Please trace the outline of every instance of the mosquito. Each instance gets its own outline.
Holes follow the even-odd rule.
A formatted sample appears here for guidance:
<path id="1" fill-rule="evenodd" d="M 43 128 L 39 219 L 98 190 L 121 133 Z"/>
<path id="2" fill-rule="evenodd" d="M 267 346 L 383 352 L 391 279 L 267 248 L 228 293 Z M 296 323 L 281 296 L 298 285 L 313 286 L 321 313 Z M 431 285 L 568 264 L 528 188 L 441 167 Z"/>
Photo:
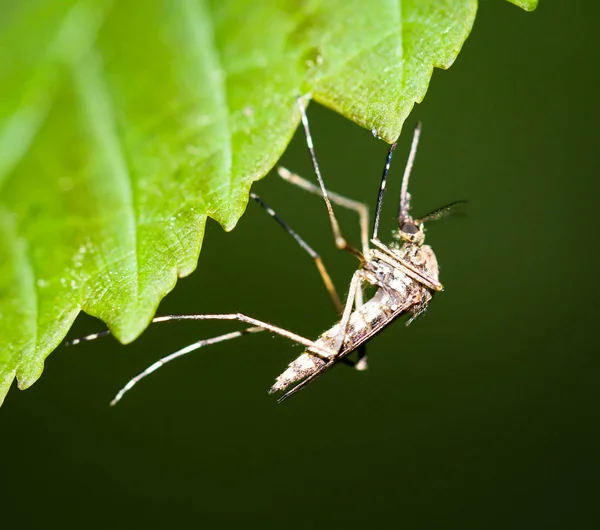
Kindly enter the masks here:
<path id="1" fill-rule="evenodd" d="M 305 347 L 305 351 L 291 363 L 285 371 L 278 377 L 268 393 L 284 392 L 277 402 L 283 401 L 299 391 L 335 365 L 342 363 L 364 371 L 367 367 L 366 342 L 402 315 L 410 315 L 407 325 L 424 313 L 435 292 L 442 291 L 437 260 L 432 248 L 424 243 L 424 223 L 441 218 L 454 206 L 465 201 L 454 202 L 417 219 L 411 217 L 408 184 L 416 153 L 421 131 L 420 123 L 415 129 L 402 181 L 399 205 L 398 227 L 394 234 L 394 241 L 388 245 L 381 242 L 378 235 L 380 219 L 390 166 L 396 143 L 391 145 L 387 154 L 377 198 L 373 228 L 369 239 L 369 217 L 367 205 L 335 193 L 326 189 L 317 160 L 305 108 L 305 100 L 300 96 L 298 106 L 307 144 L 318 186 L 282 167 L 278 168 L 279 177 L 310 193 L 318 195 L 324 199 L 336 247 L 354 254 L 360 261 L 359 268 L 353 274 L 346 299 L 343 303 L 318 253 L 310 246 L 272 209 L 256 194 L 250 192 L 250 197 L 264 209 L 298 244 L 313 260 L 340 319 L 334 326 L 324 332 L 314 341 L 282 328 L 240 313 L 169 315 L 153 318 L 152 323 L 192 320 L 231 320 L 248 324 L 247 328 L 196 342 L 160 359 L 130 380 L 117 394 L 111 402 L 113 406 L 141 380 L 169 362 L 206 346 L 262 331 L 282 336 Z M 351 246 L 343 236 L 332 204 L 355 211 L 359 218 L 361 250 Z M 109 335 L 110 330 L 74 339 L 70 344 L 74 345 Z M 363 288 L 368 285 L 375 289 L 373 296 L 365 301 Z M 351 360 L 348 356 L 357 350 L 357 360 Z"/>

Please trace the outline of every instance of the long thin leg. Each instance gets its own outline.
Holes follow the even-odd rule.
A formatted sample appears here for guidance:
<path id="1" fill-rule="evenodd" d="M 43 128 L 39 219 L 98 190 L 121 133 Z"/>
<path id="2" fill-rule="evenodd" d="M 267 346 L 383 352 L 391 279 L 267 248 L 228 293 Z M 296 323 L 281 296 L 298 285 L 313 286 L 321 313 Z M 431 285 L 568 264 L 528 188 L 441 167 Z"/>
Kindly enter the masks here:
<path id="1" fill-rule="evenodd" d="M 373 243 L 378 249 L 373 252 L 373 255 L 382 261 L 392 266 L 400 269 L 407 275 L 416 281 L 435 291 L 443 291 L 444 289 L 442 284 L 408 261 L 395 254 L 385 245 L 378 240 L 374 239 Z"/>
<path id="2" fill-rule="evenodd" d="M 331 203 L 329 193 L 326 188 L 322 177 L 315 153 L 314 146 L 302 97 L 299 97 L 297 101 L 300 110 L 303 127 L 305 131 L 307 145 L 311 158 L 313 166 L 321 191 L 324 200 L 327 208 L 330 222 L 333 233 L 336 246 L 340 249 L 347 250 L 353 253 L 362 259 L 363 257 L 360 252 L 349 244 L 343 236 Z"/>
<path id="3" fill-rule="evenodd" d="M 414 162 L 418 145 L 422 125 L 418 123 L 414 131 L 408 160 L 403 175 L 400 199 L 398 222 L 401 225 L 407 217 L 410 206 L 410 195 L 407 190 L 408 188 L 408 183 Z M 395 143 L 390 146 L 383 172 L 380 188 L 378 195 L 372 235 L 372 240 L 378 240 L 378 231 L 383 199 L 387 184 L 387 177 L 390 167 L 392 156 L 397 144 Z"/>
<path id="4" fill-rule="evenodd" d="M 357 351 L 358 357 L 356 361 L 353 360 L 345 356 L 341 361 L 341 362 L 346 365 L 356 369 L 356 370 L 363 371 L 368 368 L 366 352 L 366 348 L 367 344 L 363 342 L 359 347 Z M 357 312 L 362 306 L 363 304 L 363 291 L 362 284 L 360 281 L 356 291 L 354 307 Z"/>
<path id="5" fill-rule="evenodd" d="M 390 147 L 387 154 L 386 161 L 383 172 L 379 191 L 376 206 L 374 222 L 372 235 L 372 239 L 378 240 L 378 233 L 380 218 L 382 207 L 384 194 L 386 190 L 387 182 L 387 176 L 389 172 L 392 156 L 397 144 L 393 143 Z"/>
<path id="6" fill-rule="evenodd" d="M 324 360 L 329 361 L 335 352 L 334 350 L 325 348 L 317 344 L 313 341 L 292 332 L 257 319 L 253 318 L 241 313 L 231 313 L 227 314 L 196 314 L 174 315 L 167 315 L 154 318 L 150 323 L 156 323 L 178 321 L 191 320 L 195 321 L 202 320 L 234 320 L 245 323 L 284 337 L 303 345 L 307 348 L 309 352 Z M 83 342 L 94 340 L 100 337 L 110 334 L 109 330 L 98 333 L 92 334 L 76 339 L 69 344 L 73 345 Z"/>
<path id="7" fill-rule="evenodd" d="M 116 405 L 128 391 L 132 389 L 137 383 L 147 376 L 151 374 L 169 362 L 180 357 L 206 346 L 233 339 L 249 333 L 254 333 L 264 331 L 262 327 L 251 327 L 244 330 L 229 333 L 215 337 L 198 341 L 160 359 L 131 379 L 116 395 L 113 399 L 110 404 L 112 406 Z"/>
<path id="8" fill-rule="evenodd" d="M 66 346 L 74 346 L 84 342 L 92 341 L 105 336 L 111 335 L 110 330 L 106 330 L 91 334 L 68 341 L 64 342 Z"/>
<path id="9" fill-rule="evenodd" d="M 335 308 L 337 313 L 341 315 L 343 308 L 342 304 L 336 289 L 325 267 L 319 254 L 300 237 L 287 223 L 256 194 L 251 192 L 250 197 L 258 203 L 270 216 L 274 218 L 283 229 L 297 242 L 299 246 L 307 252 L 313 260 L 319 272 Z"/>
<path id="10" fill-rule="evenodd" d="M 367 253 L 369 246 L 369 233 L 368 206 L 364 203 L 345 197 L 332 191 L 328 190 L 329 197 L 332 203 L 357 212 L 359 219 L 361 243 L 363 255 Z M 320 187 L 282 167 L 277 168 L 279 176 L 288 182 L 299 187 L 304 190 L 316 195 L 323 197 Z"/>
<path id="11" fill-rule="evenodd" d="M 337 354 L 342 348 L 346 334 L 356 297 L 356 293 L 363 278 L 363 270 L 358 270 L 353 274 L 349 289 L 348 295 L 343 314 L 339 326 L 338 336 L 337 337 L 332 348 Z"/>
<path id="12" fill-rule="evenodd" d="M 421 123 L 419 122 L 414 131 L 408 160 L 404 171 L 400 196 L 398 222 L 401 224 L 407 218 L 410 207 L 410 195 L 408 192 L 408 184 L 415 158 L 421 131 Z"/>
<path id="13" fill-rule="evenodd" d="M 355 370 L 363 371 L 368 368 L 367 360 L 366 347 L 367 345 L 365 341 L 358 349 L 358 356 L 357 361 L 354 366 Z M 363 303 L 363 293 L 362 282 L 359 282 L 355 298 L 355 307 L 357 311 L 362 307 Z"/>

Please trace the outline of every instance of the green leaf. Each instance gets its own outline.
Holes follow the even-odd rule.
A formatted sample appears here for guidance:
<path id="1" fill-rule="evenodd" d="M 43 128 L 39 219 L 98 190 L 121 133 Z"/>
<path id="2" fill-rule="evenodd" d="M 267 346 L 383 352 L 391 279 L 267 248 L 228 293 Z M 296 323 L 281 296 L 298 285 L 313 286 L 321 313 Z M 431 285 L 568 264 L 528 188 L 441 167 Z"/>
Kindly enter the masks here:
<path id="1" fill-rule="evenodd" d="M 284 150 L 298 123 L 297 94 L 307 94 L 391 142 L 397 138 L 413 104 L 423 99 L 434 67 L 449 68 L 473 26 L 476 0 L 386 0 L 360 1 L 228 0 L 127 0 L 7 0 L 0 6 L 0 328 L 0 403 L 16 375 L 20 388 L 28 388 L 41 374 L 45 358 L 61 342 L 80 310 L 103 319 L 121 342 L 133 341 L 149 323 L 161 299 L 174 287 L 177 278 L 191 273 L 196 265 L 207 215 L 231 231 L 246 207 L 250 185 L 269 171 Z"/>
<path id="2" fill-rule="evenodd" d="M 525 10 L 526 11 L 532 11 L 536 9 L 538 4 L 538 0 L 508 0 L 508 1 Z"/>

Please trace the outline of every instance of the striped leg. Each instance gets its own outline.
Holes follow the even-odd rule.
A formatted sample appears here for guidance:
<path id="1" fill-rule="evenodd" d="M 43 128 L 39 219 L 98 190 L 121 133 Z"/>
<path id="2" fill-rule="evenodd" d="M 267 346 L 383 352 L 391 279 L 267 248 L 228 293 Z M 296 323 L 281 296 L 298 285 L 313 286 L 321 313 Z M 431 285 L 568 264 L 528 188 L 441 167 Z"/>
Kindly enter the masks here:
<path id="1" fill-rule="evenodd" d="M 360 232 L 363 255 L 366 255 L 369 248 L 369 213 L 368 206 L 364 203 L 346 197 L 334 192 L 327 190 L 328 196 L 332 203 L 354 211 L 358 214 L 359 218 Z M 323 197 L 320 187 L 281 166 L 277 168 L 279 176 L 286 181 L 310 193 Z M 366 344 L 362 344 L 358 350 L 358 360 L 354 361 L 346 357 L 341 361 L 345 364 L 353 367 L 358 370 L 362 371 L 367 369 Z M 356 292 L 355 307 L 358 310 L 363 304 L 363 294 L 362 285 L 359 285 Z"/>
<path id="2" fill-rule="evenodd" d="M 317 268 L 334 306 L 338 314 L 341 315 L 343 309 L 341 301 L 336 289 L 325 267 L 319 254 L 300 237 L 287 223 L 256 194 L 251 191 L 250 197 L 258 203 L 270 216 L 274 218 L 283 229 L 297 242 L 299 246 L 307 252 L 313 260 Z"/>
<path id="3" fill-rule="evenodd" d="M 180 350 L 164 357 L 133 378 L 120 390 L 111 403 L 114 406 L 123 396 L 129 390 L 142 379 L 149 375 L 168 362 L 205 346 L 239 337 L 245 334 L 266 331 L 282 336 L 305 346 L 310 353 L 329 362 L 335 353 L 331 350 L 327 349 L 311 340 L 284 329 L 248 316 L 240 313 L 232 313 L 230 314 L 178 315 L 168 315 L 154 318 L 151 323 L 169 322 L 187 320 L 233 320 L 245 323 L 252 326 L 244 330 L 238 331 L 199 341 Z M 69 343 L 73 345 L 87 341 L 91 341 L 111 333 L 108 330 L 79 338 Z"/>
<path id="4" fill-rule="evenodd" d="M 359 347 L 357 351 L 358 356 L 356 361 L 350 359 L 346 356 L 342 361 L 343 363 L 354 368 L 359 371 L 363 371 L 368 368 L 366 351 L 367 343 L 363 343 Z M 362 307 L 363 303 L 363 291 L 362 282 L 359 282 L 356 292 L 354 306 L 356 312 Z"/>
<path id="5" fill-rule="evenodd" d="M 111 407 L 115 405 L 121 400 L 125 393 L 132 389 L 139 381 L 148 376 L 169 362 L 201 348 L 210 345 L 215 344 L 236 338 L 248 333 L 255 333 L 265 330 L 259 327 L 251 327 L 244 330 L 229 333 L 215 337 L 198 341 L 160 359 L 131 379 L 128 382 L 116 395 L 110 403 Z"/>
<path id="6" fill-rule="evenodd" d="M 362 261 L 364 258 L 363 254 L 348 243 L 342 234 L 338 221 L 333 210 L 330 194 L 327 190 L 324 183 L 317 160 L 316 155 L 307 117 L 303 98 L 299 96 L 297 103 L 300 111 L 302 124 L 305 132 L 307 146 L 311 157 L 312 163 L 318 182 L 320 189 L 320 194 L 325 201 L 332 230 L 337 248 L 348 251 L 358 256 Z"/>

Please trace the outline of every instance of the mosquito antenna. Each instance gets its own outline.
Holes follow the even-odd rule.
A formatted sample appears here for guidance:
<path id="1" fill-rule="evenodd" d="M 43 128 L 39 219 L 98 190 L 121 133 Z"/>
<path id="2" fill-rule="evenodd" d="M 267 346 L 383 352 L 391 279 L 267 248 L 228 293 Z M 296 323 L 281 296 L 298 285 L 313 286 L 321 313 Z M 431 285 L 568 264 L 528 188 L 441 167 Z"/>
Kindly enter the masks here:
<path id="1" fill-rule="evenodd" d="M 462 204 L 469 202 L 465 200 L 459 200 L 434 210 L 416 221 L 418 224 L 423 223 L 431 221 L 438 220 L 443 217 L 450 214 L 452 209 L 456 206 Z"/>
<path id="2" fill-rule="evenodd" d="M 374 221 L 372 239 L 378 240 L 378 234 L 379 224 L 383 201 L 383 197 L 386 189 L 387 183 L 387 177 L 390 167 L 392 156 L 397 144 L 395 141 L 390 147 L 387 154 L 386 161 L 382 175 L 381 183 L 378 195 L 375 214 Z"/>
<path id="3" fill-rule="evenodd" d="M 263 328 L 257 327 L 251 327 L 244 330 L 229 333 L 208 339 L 200 340 L 160 359 L 130 380 L 116 395 L 113 399 L 110 404 L 112 406 L 116 405 L 128 391 L 132 389 L 137 383 L 147 376 L 151 374 L 170 361 L 194 351 L 202 347 L 233 339 L 241 336 L 247 333 L 253 333 L 263 331 Z"/>
<path id="4" fill-rule="evenodd" d="M 404 172 L 402 183 L 400 198 L 398 221 L 401 226 L 406 219 L 407 219 L 410 206 L 410 196 L 408 193 L 408 184 L 411 172 L 414 162 L 421 131 L 421 123 L 419 122 L 416 126 L 414 132 L 408 160 Z"/>

